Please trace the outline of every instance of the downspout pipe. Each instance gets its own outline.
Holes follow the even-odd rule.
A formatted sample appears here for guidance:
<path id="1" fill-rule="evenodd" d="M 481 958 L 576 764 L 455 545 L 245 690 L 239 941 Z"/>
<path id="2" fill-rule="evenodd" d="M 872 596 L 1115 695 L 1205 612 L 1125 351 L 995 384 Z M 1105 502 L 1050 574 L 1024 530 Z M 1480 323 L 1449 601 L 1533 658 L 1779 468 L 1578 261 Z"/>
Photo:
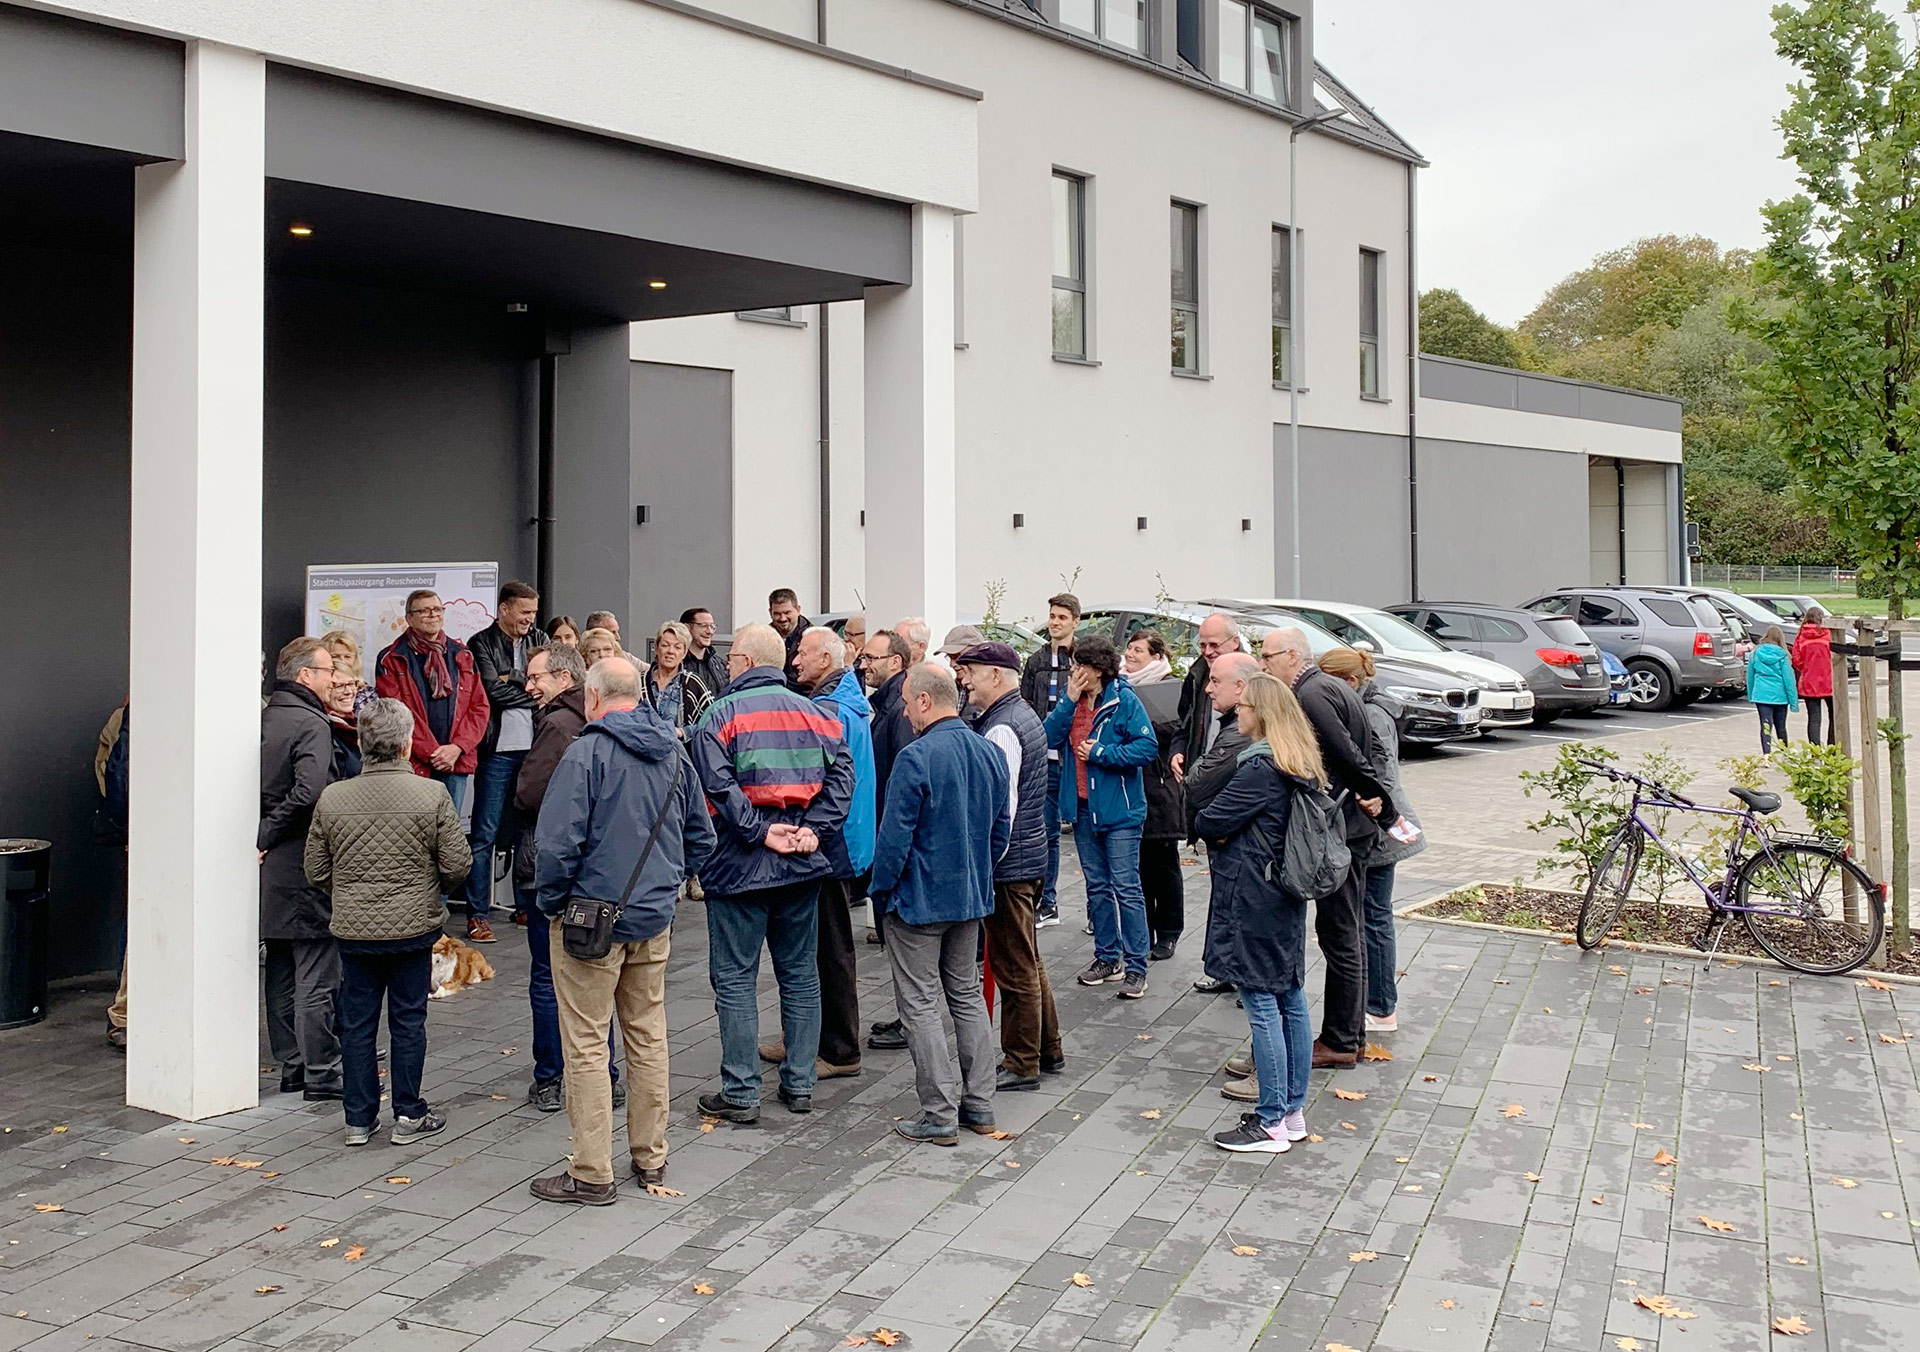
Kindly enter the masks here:
<path id="1" fill-rule="evenodd" d="M 551 350 L 542 352 L 538 361 L 536 550 L 536 586 L 548 615 L 559 611 L 555 589 L 554 550 L 556 528 L 555 509 L 555 420 L 558 355 Z"/>
<path id="2" fill-rule="evenodd" d="M 1626 480 L 1623 458 L 1616 457 L 1616 508 L 1617 542 L 1619 585 L 1627 585 L 1627 570 Z"/>
<path id="3" fill-rule="evenodd" d="M 831 612 L 833 532 L 829 305 L 823 301 L 817 306 L 817 334 L 818 416 L 817 435 L 819 491 L 819 584 L 818 607 L 821 613 Z M 828 0 L 816 0 L 815 13 L 816 43 L 827 46 Z"/>
<path id="4" fill-rule="evenodd" d="M 1407 469 L 1409 600 L 1421 601 L 1419 537 L 1419 466 L 1417 420 L 1419 389 L 1419 296 L 1417 284 L 1417 183 L 1415 166 L 1409 162 L 1406 167 L 1407 238 L 1406 242 L 1408 353 Z"/>

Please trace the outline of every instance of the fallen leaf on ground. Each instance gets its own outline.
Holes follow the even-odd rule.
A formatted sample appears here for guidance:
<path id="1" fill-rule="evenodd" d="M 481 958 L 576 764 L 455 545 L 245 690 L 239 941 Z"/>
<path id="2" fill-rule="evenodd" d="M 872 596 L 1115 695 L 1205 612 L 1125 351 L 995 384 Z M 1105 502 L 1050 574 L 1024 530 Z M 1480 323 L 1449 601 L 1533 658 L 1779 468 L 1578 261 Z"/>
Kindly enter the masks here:
<path id="1" fill-rule="evenodd" d="M 1003 1130 L 996 1130 L 988 1134 L 990 1139 L 1001 1140 L 1014 1139 L 1013 1133 Z"/>
<path id="2" fill-rule="evenodd" d="M 288 1227 L 285 1223 L 272 1226 L 274 1232 L 284 1232 Z"/>
<path id="3" fill-rule="evenodd" d="M 1543 1007 L 1543 1012 L 1547 1014 L 1551 1014 L 1554 1012 L 1552 1007 Z"/>
<path id="4" fill-rule="evenodd" d="M 1423 1082 L 1430 1083 L 1437 1082 L 1438 1078 L 1436 1075 L 1422 1075 Z"/>
<path id="5" fill-rule="evenodd" d="M 1669 1195 L 1673 1195 L 1674 1189 L 1670 1183 L 1656 1183 L 1651 1186 L 1656 1190 Z"/>
<path id="6" fill-rule="evenodd" d="M 280 1176 L 279 1171 L 267 1170 L 262 1172 L 261 1177 L 266 1178 L 272 1178 Z"/>
<path id="7" fill-rule="evenodd" d="M 189 1137 L 178 1137 L 178 1143 L 190 1145 L 197 1143 L 197 1138 Z"/>
<path id="8" fill-rule="evenodd" d="M 1678 1163 L 1678 1158 L 1670 1152 L 1663 1148 L 1652 1157 L 1652 1162 L 1660 1167 Z"/>
<path id="9" fill-rule="evenodd" d="M 1737 1227 L 1728 1222 L 1707 1216 L 1701 1215 L 1696 1218 L 1705 1228 L 1717 1232 L 1731 1233 L 1736 1232 Z"/>
<path id="10" fill-rule="evenodd" d="M 235 1160 L 233 1163 L 234 1167 L 245 1170 L 248 1169 L 254 1169 L 262 1167 L 264 1161 L 254 1160 Z"/>
<path id="11" fill-rule="evenodd" d="M 44 1213 L 63 1212 L 65 1207 L 61 1204 L 47 1203 L 37 1203 L 33 1205 L 36 1212 Z"/>
<path id="12" fill-rule="evenodd" d="M 229 1167 L 237 1163 L 233 1157 L 218 1157 L 210 1160 L 209 1163 L 214 1166 Z"/>
<path id="13" fill-rule="evenodd" d="M 1637 995 L 1641 995 L 1653 993 L 1654 987 L 1643 987 L 1634 987 L 1633 993 Z"/>
<path id="14" fill-rule="evenodd" d="M 65 1134 L 69 1132 L 69 1127 L 65 1125 L 57 1125 L 51 1128 L 51 1134 Z"/>
<path id="15" fill-rule="evenodd" d="M 1161 1118 L 1162 1114 L 1161 1110 L 1157 1109 L 1150 1109 L 1144 1111 L 1139 1114 L 1141 1118 L 1149 1120 L 1157 1120 Z"/>
<path id="16" fill-rule="evenodd" d="M 269 1295 L 279 1292 L 283 1289 L 277 1285 L 265 1285 L 254 1288 L 255 1295 Z"/>
<path id="17" fill-rule="evenodd" d="M 1771 1067 L 1758 1063 L 1743 1063 L 1742 1069 L 1755 1072 L 1765 1073 L 1769 1071 Z"/>
<path id="18" fill-rule="evenodd" d="M 1559 944 L 1570 946 L 1576 942 L 1574 936 L 1568 935 L 1564 935 L 1559 938 Z"/>
<path id="19" fill-rule="evenodd" d="M 1362 1059 L 1375 1062 L 1386 1062 L 1394 1060 L 1391 1050 L 1378 1043 L 1365 1043 L 1362 1052 Z"/>
<path id="20" fill-rule="evenodd" d="M 1811 1327 L 1801 1316 L 1775 1317 L 1770 1325 L 1773 1332 L 1790 1336 L 1802 1335 L 1811 1332 Z"/>
<path id="21" fill-rule="evenodd" d="M 1333 1092 L 1337 1099 L 1345 1101 L 1356 1101 L 1365 1100 L 1368 1096 L 1366 1092 L 1336 1088 Z"/>
<path id="22" fill-rule="evenodd" d="M 1071 1284 L 1081 1288 L 1092 1287 L 1093 1279 L 1087 1274 L 1083 1272 L 1074 1272 L 1070 1278 Z"/>
<path id="23" fill-rule="evenodd" d="M 855 1347 L 867 1345 L 868 1340 L 865 1335 L 855 1333 L 848 1336 L 839 1345 L 845 1347 Z"/>
<path id="24" fill-rule="evenodd" d="M 1622 976 L 1628 975 L 1628 971 L 1625 967 L 1618 965 L 1611 965 L 1608 969 L 1610 973 Z"/>
<path id="25" fill-rule="evenodd" d="M 1892 1219 L 1896 1213 L 1890 1211 L 1882 1211 L 1880 1214 L 1883 1219 Z"/>
<path id="26" fill-rule="evenodd" d="M 1256 1256 L 1261 1252 L 1258 1247 L 1246 1245 L 1235 1245 L 1231 1251 L 1234 1255 L 1246 1257 Z"/>
<path id="27" fill-rule="evenodd" d="M 1410 1157 L 1396 1157 L 1394 1162 L 1402 1164 L 1410 1163 Z"/>
<path id="28" fill-rule="evenodd" d="M 1605 1199 L 1604 1194 L 1592 1196 L 1588 1199 L 1590 1203 L 1596 1205 L 1605 1205 Z"/>
<path id="29" fill-rule="evenodd" d="M 1455 1309 L 1457 1302 L 1449 1297 L 1439 1302 L 1440 1308 L 1447 1309 Z"/>
<path id="30" fill-rule="evenodd" d="M 1006 1168 L 1017 1169 L 1021 1167 L 1020 1163 L 1016 1161 L 1005 1161 Z"/>
<path id="31" fill-rule="evenodd" d="M 1801 1113 L 1795 1112 L 1790 1114 L 1790 1119 L 1798 1121 L 1803 1120 L 1803 1116 Z"/>
<path id="32" fill-rule="evenodd" d="M 1537 1183 L 1542 1181 L 1542 1175 L 1530 1172 L 1524 1175 L 1525 1180 L 1531 1183 Z"/>
<path id="33" fill-rule="evenodd" d="M 364 1257 L 366 1250 L 364 1245 L 355 1244 L 349 1247 L 343 1255 L 343 1261 L 350 1262 L 359 1261 Z"/>
<path id="34" fill-rule="evenodd" d="M 1866 988 L 1878 991 L 1892 991 L 1896 988 L 1892 984 L 1873 977 L 1869 977 L 1858 984 Z"/>
<path id="35" fill-rule="evenodd" d="M 1836 1177 L 1832 1180 L 1834 1184 L 1847 1189 L 1857 1188 L 1858 1182 L 1849 1178 Z"/>
<path id="36" fill-rule="evenodd" d="M 1136 1035 L 1136 1041 L 1145 1042 L 1149 1042 L 1153 1040 L 1152 1036 L 1148 1034 Z"/>
<path id="37" fill-rule="evenodd" d="M 1777 987 L 1785 984 L 1781 981 L 1777 980 L 1770 980 L 1768 983 L 1769 987 Z"/>
<path id="38" fill-rule="evenodd" d="M 1359 1350 L 1345 1344 L 1336 1342 L 1331 1342 L 1326 1345 L 1326 1352 L 1359 1352 Z"/>
<path id="39" fill-rule="evenodd" d="M 898 1332 L 883 1327 L 875 1329 L 874 1340 L 882 1346 L 892 1347 L 899 1343 L 901 1336 Z"/>
<path id="40" fill-rule="evenodd" d="M 1526 1110 L 1521 1104 L 1513 1103 L 1506 1106 L 1502 1111 L 1502 1115 L 1507 1118 L 1518 1118 L 1526 1116 Z"/>
<path id="41" fill-rule="evenodd" d="M 1352 1251 L 1349 1255 L 1349 1261 L 1355 1263 L 1376 1261 L 1378 1257 L 1377 1251 L 1366 1250 L 1362 1251 Z"/>
<path id="42" fill-rule="evenodd" d="M 491 1101 L 509 1101 L 509 1095 L 494 1094 L 490 1096 Z"/>
<path id="43" fill-rule="evenodd" d="M 1323 1142 L 1325 1138 L 1321 1135 L 1314 1133 L 1309 1133 L 1307 1139 L 1309 1143 L 1319 1143 Z"/>
<path id="44" fill-rule="evenodd" d="M 1805 1265 L 1809 1262 L 1805 1257 L 1795 1256 L 1786 1257 L 1786 1262 L 1792 1265 Z"/>
<path id="45" fill-rule="evenodd" d="M 693 1286 L 693 1293 L 698 1295 L 709 1296 L 715 1294 L 715 1290 L 708 1284 L 704 1282 L 696 1282 Z"/>
<path id="46" fill-rule="evenodd" d="M 330 1238 L 320 1242 L 319 1247 L 326 1248 L 330 1248 L 338 1246 L 342 1241 L 336 1237 Z"/>
<path id="47" fill-rule="evenodd" d="M 718 1124 L 718 1119 L 704 1118 L 701 1123 L 700 1129 L 702 1133 L 710 1133 L 715 1130 Z"/>
<path id="48" fill-rule="evenodd" d="M 1879 1037 L 1882 1042 L 1893 1045 L 1900 1045 L 1906 1040 L 1903 1038 L 1898 1038 L 1882 1032 Z"/>
<path id="49" fill-rule="evenodd" d="M 682 1191 L 671 1188 L 659 1183 L 647 1183 L 644 1191 L 649 1195 L 665 1197 L 680 1197 L 686 1194 Z"/>
<path id="50" fill-rule="evenodd" d="M 1401 1189 L 1405 1192 L 1417 1193 L 1423 1190 L 1423 1185 L 1408 1185 Z"/>
<path id="51" fill-rule="evenodd" d="M 1644 1122 L 1634 1122 L 1629 1125 L 1636 1130 L 1651 1130 L 1655 1129 L 1653 1124 Z"/>
<path id="52" fill-rule="evenodd" d="M 504 1056 L 514 1054 L 518 1051 L 517 1047 L 508 1047 L 500 1049 L 500 1054 Z"/>
<path id="53" fill-rule="evenodd" d="M 1350 1122 L 1343 1121 L 1336 1124 L 1342 1129 L 1350 1131 L 1357 1131 L 1356 1125 Z"/>
<path id="54" fill-rule="evenodd" d="M 411 1183 L 411 1178 L 408 1176 L 390 1176 L 386 1180 L 389 1184 L 396 1185 L 407 1185 Z"/>
<path id="55" fill-rule="evenodd" d="M 1683 1320 L 1698 1317 L 1692 1312 L 1680 1309 L 1669 1296 L 1658 1294 L 1642 1294 L 1635 1297 L 1633 1304 L 1646 1309 L 1663 1318 L 1671 1318 Z"/>
<path id="56" fill-rule="evenodd" d="M 1616 1346 L 1623 1352 L 1639 1352 L 1643 1345 L 1638 1339 L 1631 1336 L 1623 1336 L 1616 1339 Z"/>

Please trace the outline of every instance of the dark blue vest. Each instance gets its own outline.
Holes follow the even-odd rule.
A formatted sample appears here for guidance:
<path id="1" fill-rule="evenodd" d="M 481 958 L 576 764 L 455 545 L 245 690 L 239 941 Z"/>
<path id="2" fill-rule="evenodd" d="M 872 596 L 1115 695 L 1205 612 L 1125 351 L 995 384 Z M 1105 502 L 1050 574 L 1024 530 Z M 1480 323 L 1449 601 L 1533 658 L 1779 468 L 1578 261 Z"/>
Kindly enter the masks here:
<path id="1" fill-rule="evenodd" d="M 1002 697 L 980 715 L 972 729 L 983 736 L 994 727 L 1005 726 L 1015 734 L 1022 752 L 1017 791 L 1017 810 L 1007 850 L 995 867 L 995 882 L 1035 881 L 1045 877 L 1048 853 L 1045 810 L 1048 793 L 1047 740 L 1041 720 L 1016 690 Z"/>

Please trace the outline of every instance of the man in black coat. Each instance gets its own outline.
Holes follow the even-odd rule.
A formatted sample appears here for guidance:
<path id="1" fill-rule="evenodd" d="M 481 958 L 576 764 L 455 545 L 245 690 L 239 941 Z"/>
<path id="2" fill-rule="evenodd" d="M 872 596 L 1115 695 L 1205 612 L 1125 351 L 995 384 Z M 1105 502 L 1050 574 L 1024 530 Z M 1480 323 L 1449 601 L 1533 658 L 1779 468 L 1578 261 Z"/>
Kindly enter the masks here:
<path id="1" fill-rule="evenodd" d="M 1237 707 L 1244 696 L 1248 679 L 1260 670 L 1259 664 L 1249 654 L 1236 652 L 1221 654 L 1213 664 L 1206 687 L 1207 711 L 1216 723 L 1208 750 L 1186 770 L 1184 782 L 1186 828 L 1189 842 L 1199 840 L 1195 819 L 1231 781 L 1238 766 L 1238 753 L 1249 745 L 1250 739 L 1237 728 Z M 1203 993 L 1232 992 L 1235 988 L 1233 982 L 1204 974 L 1194 982 L 1194 989 Z"/>
<path id="2" fill-rule="evenodd" d="M 1347 793 L 1343 813 L 1352 859 L 1347 876 L 1336 891 L 1316 902 L 1315 929 L 1327 965 L 1321 1036 L 1314 1043 L 1313 1065 L 1317 1068 L 1354 1066 L 1364 1045 L 1365 958 L 1362 907 L 1368 846 L 1384 823 L 1391 823 L 1398 815 L 1389 792 L 1372 770 L 1377 755 L 1372 732 L 1358 696 L 1346 682 L 1327 675 L 1313 663 L 1306 638 L 1300 629 L 1286 626 L 1266 634 L 1262 657 L 1269 672 L 1289 684 L 1313 728 L 1334 793 Z"/>
<path id="3" fill-rule="evenodd" d="M 549 643 L 548 635 L 536 625 L 539 593 L 525 582 L 510 581 L 500 588 L 496 621 L 467 641 L 488 701 L 490 717 L 472 787 L 474 809 L 469 837 L 473 860 L 466 890 L 470 931 L 484 930 L 486 934 L 469 933 L 474 942 L 491 942 L 490 915 L 495 851 L 512 843 L 517 830 L 512 804 L 518 772 L 534 740 L 536 698 L 527 687 L 528 654 Z M 516 907 L 516 915 L 525 923 L 525 915 Z"/>
<path id="4" fill-rule="evenodd" d="M 1184 736 L 1170 757 L 1175 778 L 1183 779 L 1188 766 L 1198 762 L 1213 743 L 1218 727 L 1209 697 L 1209 684 L 1212 664 L 1228 654 L 1247 653 L 1246 643 L 1236 623 L 1225 613 L 1216 613 L 1203 619 L 1197 634 L 1198 655 L 1190 665 L 1183 683 L 1177 714 L 1184 726 Z"/>
<path id="5" fill-rule="evenodd" d="M 907 639 L 894 630 L 871 634 L 856 664 L 869 693 L 872 710 L 871 728 L 876 776 L 876 822 L 884 816 L 888 782 L 897 755 L 916 738 L 904 702 L 905 675 L 911 660 L 911 647 Z M 898 1019 L 872 1024 L 867 1045 L 874 1050 L 904 1050 L 907 1045 L 903 1024 Z M 868 934 L 868 943 L 884 943 L 884 918 L 877 906 L 872 912 L 875 929 Z"/>
<path id="6" fill-rule="evenodd" d="M 280 1092 L 303 1091 L 306 1101 L 341 1100 L 343 1083 L 335 995 L 342 976 L 339 952 L 331 931 L 331 901 L 328 892 L 309 883 L 304 870 L 305 844 L 314 809 L 324 788 L 339 777 L 326 701 L 334 682 L 333 658 L 318 638 L 302 637 L 286 645 L 277 656 L 274 690 L 262 715 L 261 770 L 261 815 L 256 842 L 261 871 L 260 934 L 266 945 L 265 996 L 270 1047 L 281 1068 Z"/>

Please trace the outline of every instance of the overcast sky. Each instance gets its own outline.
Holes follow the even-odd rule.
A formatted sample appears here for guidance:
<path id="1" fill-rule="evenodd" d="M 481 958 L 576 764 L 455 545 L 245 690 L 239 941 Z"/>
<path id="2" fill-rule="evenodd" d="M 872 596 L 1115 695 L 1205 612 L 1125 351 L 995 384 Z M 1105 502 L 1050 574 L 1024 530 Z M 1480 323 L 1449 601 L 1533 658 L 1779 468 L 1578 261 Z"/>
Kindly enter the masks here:
<path id="1" fill-rule="evenodd" d="M 1497 321 L 1512 324 L 1532 309 L 1547 288 L 1605 251 L 1654 233 L 1701 234 L 1728 246 L 1754 247 L 1761 241 L 1760 204 L 1794 190 L 1773 125 L 1793 72 L 1774 52 L 1764 0 L 1317 0 L 1316 55 L 1432 163 L 1420 176 L 1420 287 L 1452 287 Z"/>

